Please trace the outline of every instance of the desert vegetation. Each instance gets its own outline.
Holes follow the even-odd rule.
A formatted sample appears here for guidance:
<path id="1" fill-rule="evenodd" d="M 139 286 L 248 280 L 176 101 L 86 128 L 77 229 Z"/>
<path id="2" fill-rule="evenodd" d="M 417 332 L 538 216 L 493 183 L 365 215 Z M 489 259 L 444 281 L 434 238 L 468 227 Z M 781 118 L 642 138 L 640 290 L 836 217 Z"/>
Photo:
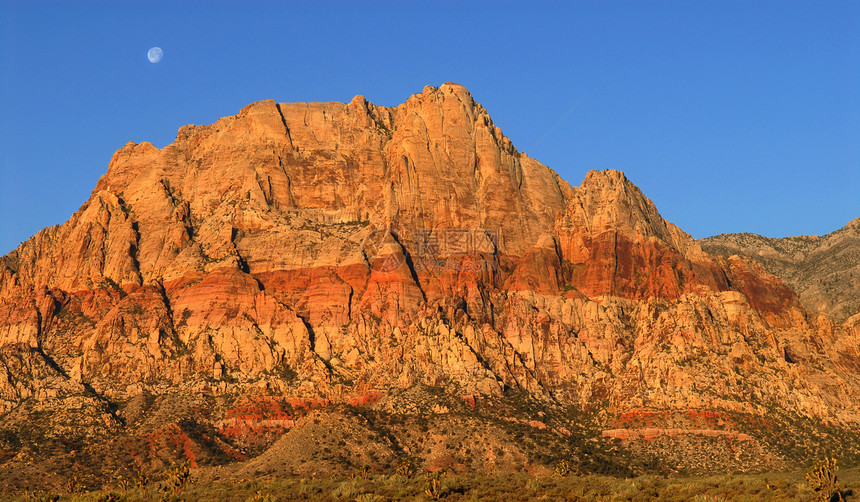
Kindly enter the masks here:
<path id="1" fill-rule="evenodd" d="M 826 458 L 815 463 L 805 472 L 758 474 L 743 474 L 691 477 L 640 476 L 630 478 L 574 474 L 564 462 L 550 475 L 534 476 L 523 473 L 498 475 L 458 474 L 444 471 L 420 472 L 402 465 L 390 473 L 373 474 L 363 469 L 346 475 L 329 477 L 291 477 L 272 479 L 251 479 L 196 482 L 193 470 L 189 472 L 186 464 L 174 464 L 166 468 L 160 479 L 142 484 L 120 483 L 95 491 L 52 493 L 24 491 L 11 495 L 13 501 L 94 502 L 240 501 L 245 502 L 332 501 L 376 501 L 399 500 L 495 501 L 513 497 L 518 501 L 544 500 L 605 502 L 686 501 L 705 502 L 718 501 L 851 501 L 860 487 L 860 468 L 845 470 L 842 482 L 837 479 L 838 465 L 834 458 Z"/>

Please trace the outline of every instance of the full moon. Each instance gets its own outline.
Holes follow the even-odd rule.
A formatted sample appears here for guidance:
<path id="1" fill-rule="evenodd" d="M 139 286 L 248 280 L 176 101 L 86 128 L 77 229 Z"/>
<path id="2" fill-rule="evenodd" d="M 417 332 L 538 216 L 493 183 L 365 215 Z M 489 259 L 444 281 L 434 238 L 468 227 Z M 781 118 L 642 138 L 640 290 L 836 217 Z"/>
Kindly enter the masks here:
<path id="1" fill-rule="evenodd" d="M 151 47 L 147 53 L 148 60 L 152 63 L 157 63 L 161 61 L 163 57 L 163 50 L 159 47 Z"/>

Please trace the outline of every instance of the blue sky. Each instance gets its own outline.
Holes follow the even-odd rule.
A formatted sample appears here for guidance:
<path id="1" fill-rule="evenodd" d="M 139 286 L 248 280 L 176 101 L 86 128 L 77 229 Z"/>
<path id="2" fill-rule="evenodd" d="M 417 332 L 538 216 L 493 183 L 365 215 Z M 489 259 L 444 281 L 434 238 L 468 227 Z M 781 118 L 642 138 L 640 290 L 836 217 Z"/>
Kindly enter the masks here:
<path id="1" fill-rule="evenodd" d="M 590 169 L 619 168 L 656 203 L 663 216 L 697 237 L 742 230 L 772 236 L 828 233 L 860 215 L 860 2 L 727 1 L 545 2 L 53 2 L 0 0 L 0 104 L 0 255 L 43 227 L 64 222 L 86 199 L 114 152 L 128 141 L 149 141 L 160 147 L 170 143 L 181 125 L 210 123 L 256 100 L 273 98 L 279 101 L 348 101 L 357 93 L 380 105 L 397 105 L 426 86 L 451 81 L 466 85 L 520 150 L 550 166 L 576 186 Z M 165 56 L 159 64 L 148 63 L 146 53 L 151 46 L 162 46 Z"/>

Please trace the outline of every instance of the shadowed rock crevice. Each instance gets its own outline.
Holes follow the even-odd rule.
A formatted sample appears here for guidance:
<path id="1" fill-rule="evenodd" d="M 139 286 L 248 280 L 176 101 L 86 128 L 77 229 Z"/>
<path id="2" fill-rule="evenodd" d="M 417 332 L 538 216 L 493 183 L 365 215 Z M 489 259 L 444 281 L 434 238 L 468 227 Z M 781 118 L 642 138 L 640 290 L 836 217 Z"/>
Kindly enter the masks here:
<path id="1" fill-rule="evenodd" d="M 85 395 L 94 399 L 100 403 L 103 411 L 111 416 L 115 423 L 124 426 L 125 422 L 117 413 L 118 406 L 99 393 L 88 383 L 82 381 L 78 381 L 74 383 L 80 385 Z M 47 366 L 68 381 L 74 381 L 70 375 L 50 356 L 42 349 L 38 347 L 31 347 L 30 350 L 44 361 Z"/>

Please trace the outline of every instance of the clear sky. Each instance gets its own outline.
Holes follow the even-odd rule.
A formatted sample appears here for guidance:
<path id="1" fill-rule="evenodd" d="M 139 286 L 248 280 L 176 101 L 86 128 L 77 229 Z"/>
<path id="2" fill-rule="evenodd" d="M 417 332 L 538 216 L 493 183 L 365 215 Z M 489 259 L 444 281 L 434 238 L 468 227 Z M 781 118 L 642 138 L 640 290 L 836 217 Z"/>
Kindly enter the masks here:
<path id="1" fill-rule="evenodd" d="M 576 186 L 590 169 L 619 168 L 656 203 L 663 216 L 697 237 L 744 230 L 770 236 L 828 233 L 860 215 L 860 2 L 766 1 L 415 2 L 190 2 L 57 2 L 0 0 L 0 104 L 0 255 L 43 227 L 64 222 L 86 200 L 113 153 L 128 141 L 149 141 L 160 147 L 171 142 L 182 124 L 209 124 L 257 100 L 272 98 L 278 101 L 348 101 L 357 93 L 380 105 L 397 105 L 426 86 L 452 81 L 465 85 L 520 150 L 550 166 Z M 164 60 L 152 65 L 145 56 L 153 45 L 164 49 Z"/>

